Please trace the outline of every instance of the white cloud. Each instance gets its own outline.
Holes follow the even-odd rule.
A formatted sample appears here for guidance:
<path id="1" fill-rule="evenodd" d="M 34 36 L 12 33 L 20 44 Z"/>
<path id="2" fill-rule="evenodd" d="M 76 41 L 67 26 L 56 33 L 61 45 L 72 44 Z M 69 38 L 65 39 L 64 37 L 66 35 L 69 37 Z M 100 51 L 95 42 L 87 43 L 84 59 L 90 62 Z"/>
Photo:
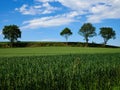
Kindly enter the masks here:
<path id="1" fill-rule="evenodd" d="M 113 19 L 120 18 L 120 16 L 118 12 L 120 12 L 120 7 L 114 7 L 114 4 L 113 6 L 105 5 L 98 5 L 96 6 L 91 8 L 92 15 L 88 15 L 88 20 L 86 21 L 91 22 L 96 22 L 94 23 L 100 22 L 105 19 Z"/>
<path id="2" fill-rule="evenodd" d="M 61 4 L 65 6 L 74 10 L 78 10 L 77 11 L 81 9 L 84 9 L 89 7 L 89 3 L 85 0 L 84 1 L 82 0 L 58 0 Z"/>
<path id="3" fill-rule="evenodd" d="M 73 10 L 77 11 L 79 13 L 80 11 L 84 12 L 81 14 L 86 15 L 88 23 L 89 22 L 96 23 L 101 21 L 102 20 L 107 19 L 111 19 L 120 18 L 120 16 L 118 12 L 120 12 L 120 0 L 90 0 L 92 1 L 88 0 L 57 0 L 63 5 L 67 7 L 72 9 Z"/>
<path id="4" fill-rule="evenodd" d="M 56 7 L 52 7 L 49 3 L 45 3 L 41 6 L 45 8 L 46 9 L 42 11 L 42 14 L 46 14 L 54 12 L 55 10 L 59 10 L 60 9 Z"/>
<path id="5" fill-rule="evenodd" d="M 25 21 L 24 22 L 22 27 L 20 28 L 23 29 L 33 29 L 41 27 L 46 27 L 59 26 L 71 23 L 71 22 L 75 22 L 75 21 L 74 17 L 78 15 L 76 12 L 71 12 L 69 13 L 55 16 L 44 17 L 31 20 Z"/>
<path id="6" fill-rule="evenodd" d="M 16 8 L 15 10 L 20 12 L 21 13 L 25 15 L 30 15 L 28 14 L 32 15 L 35 15 L 36 13 L 36 9 L 34 7 L 30 7 L 26 4 L 25 4 L 19 8 Z"/>
<path id="7" fill-rule="evenodd" d="M 95 23 L 100 22 L 105 19 L 111 19 L 120 18 L 119 11 L 120 13 L 120 0 L 90 0 L 92 1 L 88 0 L 37 0 L 35 1 L 44 2 L 53 2 L 57 1 L 62 4 L 62 5 L 71 9 L 72 10 L 76 11 L 76 12 L 80 14 L 78 15 L 85 15 L 88 23 L 89 22 Z"/>
<path id="8" fill-rule="evenodd" d="M 61 8 L 63 6 L 59 7 L 54 7 L 48 2 L 57 2 L 62 3 L 60 4 L 66 7 L 70 9 L 69 10 L 67 14 L 63 13 L 64 14 L 57 13 L 58 15 L 53 16 L 49 16 L 41 17 L 36 19 L 32 19 L 30 20 L 24 21 L 23 26 L 20 28 L 25 29 L 32 29 L 41 27 L 45 27 L 58 26 L 68 24 L 77 21 L 77 18 L 75 17 L 82 17 L 83 14 L 85 18 L 86 16 L 86 22 L 97 23 L 98 23 L 105 19 L 116 19 L 120 18 L 119 11 L 120 13 L 120 0 L 88 0 L 35 0 L 35 2 L 41 2 L 35 5 L 31 6 L 24 4 L 21 8 L 17 8 L 15 9 L 23 14 L 28 15 L 45 14 L 52 13 L 56 11 Z"/>
<path id="9" fill-rule="evenodd" d="M 46 3 L 42 3 L 42 6 L 41 4 L 37 5 L 30 6 L 26 4 L 23 5 L 19 8 L 14 9 L 17 11 L 18 11 L 24 15 L 31 15 L 44 14 L 48 14 L 53 12 L 59 9 L 59 8 L 51 6 L 48 2 L 44 2 Z"/>

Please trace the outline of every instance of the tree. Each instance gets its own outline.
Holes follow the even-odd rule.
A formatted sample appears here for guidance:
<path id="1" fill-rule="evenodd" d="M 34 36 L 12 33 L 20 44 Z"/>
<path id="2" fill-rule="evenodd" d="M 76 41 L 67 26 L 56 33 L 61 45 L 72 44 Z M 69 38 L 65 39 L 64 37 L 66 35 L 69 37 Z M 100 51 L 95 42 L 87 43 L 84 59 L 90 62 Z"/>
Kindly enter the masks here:
<path id="1" fill-rule="evenodd" d="M 68 38 L 71 34 L 72 36 L 72 33 L 70 29 L 69 28 L 65 28 L 65 30 L 64 28 L 60 34 L 61 36 L 65 37 L 66 41 L 66 45 L 67 43 Z"/>
<path id="2" fill-rule="evenodd" d="M 100 28 L 100 33 L 99 34 L 103 37 L 104 41 L 104 45 L 106 45 L 109 39 L 115 39 L 115 35 L 116 35 L 115 31 L 110 27 L 104 27 Z"/>
<path id="3" fill-rule="evenodd" d="M 86 42 L 86 46 L 88 46 L 88 42 L 90 37 L 92 37 L 96 35 L 95 28 L 91 23 L 87 23 L 83 24 L 83 25 L 80 29 L 78 33 L 82 36 L 83 36 Z"/>
<path id="4" fill-rule="evenodd" d="M 17 38 L 21 38 L 21 32 L 18 26 L 16 25 L 10 25 L 8 26 L 4 26 L 2 33 L 3 33 L 4 37 L 4 39 L 6 39 L 10 40 L 11 44 L 11 45 L 18 40 L 17 39 Z"/>

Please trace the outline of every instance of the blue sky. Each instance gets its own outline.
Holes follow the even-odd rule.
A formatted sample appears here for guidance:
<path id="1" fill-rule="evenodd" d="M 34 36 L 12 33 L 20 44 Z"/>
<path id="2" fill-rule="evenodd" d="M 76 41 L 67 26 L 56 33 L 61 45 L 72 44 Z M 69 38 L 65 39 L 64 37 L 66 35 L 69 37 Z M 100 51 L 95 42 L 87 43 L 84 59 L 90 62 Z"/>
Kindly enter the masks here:
<path id="1" fill-rule="evenodd" d="M 60 32 L 66 27 L 70 28 L 73 33 L 73 35 L 69 37 L 69 41 L 80 42 L 85 42 L 83 37 L 78 34 L 79 29 L 80 29 L 83 24 L 88 22 L 92 23 L 95 28 L 96 26 L 96 31 L 98 35 L 99 33 L 99 28 L 104 27 L 112 27 L 116 32 L 116 39 L 114 40 L 109 40 L 107 44 L 112 45 L 120 46 L 120 0 L 1 0 L 0 7 L 0 41 L 8 41 L 3 39 L 2 30 L 3 29 L 5 25 L 11 25 L 13 24 L 18 25 L 22 32 L 22 37 L 18 40 L 25 41 L 65 41 L 65 38 L 60 36 Z M 89 42 L 102 43 L 103 43 L 103 39 L 102 39 L 99 34 L 98 36 L 91 38 L 90 38 Z"/>

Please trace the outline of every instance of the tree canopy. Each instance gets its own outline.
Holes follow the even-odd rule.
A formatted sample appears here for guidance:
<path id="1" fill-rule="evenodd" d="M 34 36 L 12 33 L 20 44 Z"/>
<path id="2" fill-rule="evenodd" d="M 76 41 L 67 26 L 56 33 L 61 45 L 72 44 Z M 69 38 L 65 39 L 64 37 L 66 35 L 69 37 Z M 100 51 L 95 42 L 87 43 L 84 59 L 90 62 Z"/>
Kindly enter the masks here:
<path id="1" fill-rule="evenodd" d="M 70 29 L 69 28 L 65 28 L 61 31 L 60 35 L 64 37 L 65 37 L 67 43 L 67 41 L 69 36 L 73 34 L 72 33 Z"/>
<path id="2" fill-rule="evenodd" d="M 3 33 L 4 37 L 4 39 L 6 39 L 10 40 L 11 44 L 12 43 L 17 41 L 17 38 L 21 38 L 21 32 L 18 26 L 16 25 L 7 25 L 9 26 L 4 26 L 2 33 Z"/>
<path id="3" fill-rule="evenodd" d="M 82 36 L 83 36 L 85 40 L 87 45 L 88 45 L 89 38 L 95 36 L 96 35 L 95 28 L 91 23 L 87 23 L 83 24 L 83 25 L 80 29 L 78 33 Z"/>
<path id="4" fill-rule="evenodd" d="M 106 45 L 109 39 L 115 39 L 115 35 L 116 35 L 115 31 L 110 27 L 104 27 L 100 28 L 100 33 L 99 34 L 103 37 L 104 41 L 104 45 Z"/>

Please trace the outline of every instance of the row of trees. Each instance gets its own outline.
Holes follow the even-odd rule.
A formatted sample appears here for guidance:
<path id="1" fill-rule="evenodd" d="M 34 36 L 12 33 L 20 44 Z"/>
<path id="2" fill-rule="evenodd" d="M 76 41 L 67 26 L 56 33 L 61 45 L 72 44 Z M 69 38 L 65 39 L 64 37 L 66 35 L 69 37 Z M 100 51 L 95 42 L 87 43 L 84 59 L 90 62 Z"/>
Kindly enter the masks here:
<path id="1" fill-rule="evenodd" d="M 15 42 L 16 42 L 18 38 L 21 38 L 21 32 L 18 26 L 16 25 L 8 25 L 10 26 L 6 26 L 4 27 L 2 32 L 4 36 L 4 39 L 6 39 L 10 40 L 11 44 L 11 45 Z M 81 36 L 83 36 L 86 42 L 86 46 L 88 46 L 88 44 L 89 38 L 97 35 L 95 31 L 97 29 L 90 23 L 87 23 L 83 24 L 83 25 L 78 32 Z M 104 27 L 100 28 L 100 33 L 99 34 L 103 37 L 104 41 L 104 45 L 106 45 L 109 39 L 115 39 L 115 35 L 116 35 L 115 31 L 110 27 Z M 67 41 L 69 36 L 71 36 L 73 34 L 69 28 L 67 28 L 63 29 L 60 33 L 60 35 L 65 37 L 67 43 Z"/>
<path id="2" fill-rule="evenodd" d="M 86 42 L 86 46 L 88 46 L 88 42 L 90 37 L 93 37 L 97 35 L 95 31 L 97 29 L 90 23 L 87 23 L 83 24 L 83 25 L 78 32 L 81 36 L 83 36 Z M 110 27 L 104 27 L 100 28 L 99 36 L 100 34 L 104 40 L 104 45 L 106 45 L 109 39 L 115 39 L 116 34 L 114 30 Z M 67 41 L 69 36 L 73 35 L 72 34 L 71 30 L 68 28 L 63 29 L 60 33 L 60 35 L 65 37 L 67 43 Z"/>

